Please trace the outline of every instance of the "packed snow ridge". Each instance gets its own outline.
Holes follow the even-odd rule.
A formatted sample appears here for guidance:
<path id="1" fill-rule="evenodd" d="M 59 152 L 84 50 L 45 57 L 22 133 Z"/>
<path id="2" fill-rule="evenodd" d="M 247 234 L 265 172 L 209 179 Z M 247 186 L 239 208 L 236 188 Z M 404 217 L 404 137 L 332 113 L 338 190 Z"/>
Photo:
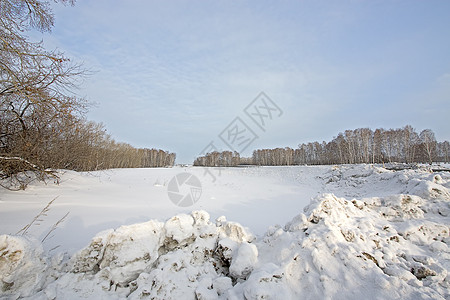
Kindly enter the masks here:
<path id="1" fill-rule="evenodd" d="M 434 173 L 419 170 L 389 171 L 382 168 L 367 166 L 357 168 L 337 166 L 328 170 L 322 179 L 330 191 L 357 188 L 363 191 L 365 184 L 385 183 L 386 187 L 394 183 L 402 189 L 401 193 L 377 197 L 343 198 L 330 193 L 314 198 L 304 211 L 283 227 L 277 226 L 270 227 L 265 235 L 257 238 L 248 229 L 221 216 L 214 223 L 206 211 L 195 211 L 190 214 L 179 214 L 164 222 L 150 221 L 101 232 L 93 238 L 89 245 L 70 257 L 61 254 L 52 256 L 45 255 L 41 244 L 30 238 L 7 235 L 0 236 L 0 282 L 2 299 L 32 298 L 39 299 L 301 299 L 450 299 L 450 276 L 448 272 L 450 265 L 449 235 L 450 213 L 450 175 L 444 172 Z"/>

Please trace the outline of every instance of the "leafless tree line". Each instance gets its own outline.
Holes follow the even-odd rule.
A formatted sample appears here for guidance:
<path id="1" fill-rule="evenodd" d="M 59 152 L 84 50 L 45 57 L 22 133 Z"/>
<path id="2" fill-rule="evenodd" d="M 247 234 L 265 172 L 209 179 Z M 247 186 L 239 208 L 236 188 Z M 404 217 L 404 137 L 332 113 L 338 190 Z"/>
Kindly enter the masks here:
<path id="1" fill-rule="evenodd" d="M 160 167 L 174 165 L 175 154 L 155 149 L 137 149 L 127 144 L 115 142 L 105 131 L 102 125 L 86 121 L 84 117 L 87 110 L 87 102 L 73 92 L 79 83 L 88 73 L 81 65 L 74 63 L 60 51 L 47 51 L 41 43 L 30 42 L 24 33 L 32 27 L 43 32 L 51 30 L 54 20 L 48 1 L 30 0 L 0 0 L 0 7 L 0 179 L 10 178 L 22 172 L 31 170 L 44 176 L 50 173 L 49 169 L 63 168 L 84 171 L 111 168 L 136 167 Z M 59 2 L 74 4 L 72 0 L 60 0 Z"/>
<path id="2" fill-rule="evenodd" d="M 136 148 L 126 143 L 120 143 L 111 138 L 101 124 L 83 121 L 77 124 L 63 128 L 58 136 L 54 137 L 50 135 L 46 138 L 47 145 L 45 145 L 46 152 L 39 155 L 42 164 L 47 162 L 47 168 L 62 169 L 67 169 L 79 171 L 88 171 L 117 168 L 169 167 L 174 165 L 176 154 L 157 149 Z"/>
<path id="3" fill-rule="evenodd" d="M 225 151 L 221 152 L 213 151 L 215 152 L 208 153 L 204 156 L 198 157 L 194 162 L 194 166 L 220 167 L 230 167 L 239 165 L 241 163 L 241 159 L 239 153 L 235 151 L 233 152 L 229 151 Z"/>
<path id="4" fill-rule="evenodd" d="M 353 130 L 347 130 L 343 133 L 339 133 L 331 142 L 313 142 L 305 144 L 300 144 L 297 149 L 287 148 L 266 149 L 254 150 L 252 158 L 252 163 L 256 165 L 297 165 L 308 164 L 312 165 L 323 164 L 345 164 L 397 162 L 402 163 L 417 163 L 450 162 L 450 145 L 448 141 L 441 142 L 437 142 L 433 131 L 429 129 L 424 130 L 419 134 L 409 125 L 399 129 L 377 129 L 374 131 L 368 128 L 361 128 Z"/>
<path id="5" fill-rule="evenodd" d="M 402 128 L 385 130 L 381 128 L 374 131 L 368 128 L 361 128 L 340 133 L 331 142 L 312 142 L 305 144 L 300 144 L 296 150 L 289 147 L 270 149 L 260 149 L 253 151 L 252 157 L 240 157 L 239 153 L 230 151 L 218 152 L 213 152 L 198 158 L 194 161 L 194 166 L 203 166 L 212 167 L 246 165 L 263 165 L 267 166 L 298 165 L 356 164 L 363 163 L 390 163 L 394 162 L 405 163 L 415 163 L 450 162 L 450 145 L 448 141 L 437 142 L 432 130 L 426 129 L 419 133 L 414 130 L 412 126 L 408 125 Z"/>

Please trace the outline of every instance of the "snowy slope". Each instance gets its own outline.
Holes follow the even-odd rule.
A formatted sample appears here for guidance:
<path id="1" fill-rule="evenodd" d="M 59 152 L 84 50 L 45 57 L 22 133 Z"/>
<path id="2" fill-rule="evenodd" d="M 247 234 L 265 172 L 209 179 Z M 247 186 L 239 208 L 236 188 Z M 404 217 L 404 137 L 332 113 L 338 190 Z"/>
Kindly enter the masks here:
<path id="1" fill-rule="evenodd" d="M 205 209 L 188 213 L 173 206 L 164 196 L 164 182 L 181 170 L 171 169 L 147 170 L 120 170 L 99 174 L 95 177 L 72 173 L 62 176 L 66 181 L 57 186 L 34 185 L 30 190 L 16 194 L 3 192 L 1 202 L 1 229 L 22 225 L 11 215 L 24 216 L 23 203 L 14 205 L 14 201 L 30 202 L 36 206 L 57 193 L 61 195 L 55 202 L 55 216 L 67 209 L 86 224 L 95 224 L 92 207 L 104 208 L 107 213 L 100 215 L 102 224 L 129 223 L 127 213 L 153 211 L 161 215 L 152 218 L 161 219 L 162 214 L 174 212 L 175 216 L 162 221 L 152 220 L 113 228 L 99 233 L 74 253 L 66 243 L 70 238 L 59 236 L 63 231 L 68 236 L 77 229 L 62 225 L 51 240 L 61 243 L 60 249 L 50 251 L 49 242 L 39 243 L 32 235 L 27 237 L 7 235 L 0 236 L 0 281 L 3 298 L 30 297 L 34 299 L 171 299 L 315 299 L 323 298 L 346 299 L 450 299 L 450 252 L 449 248 L 450 204 L 450 176 L 448 172 L 432 173 L 426 170 L 389 171 L 380 167 L 361 165 L 349 166 L 224 169 L 215 183 L 203 178 L 203 198 L 189 209 Z M 188 172 L 195 172 L 201 179 L 202 169 L 191 168 Z M 257 229 L 263 224 L 267 225 L 265 233 Z M 282 226 L 276 225 L 283 217 L 287 222 Z M 127 185 L 129 197 L 123 202 Z M 62 249 L 70 254 L 54 254 Z M 143 181 L 151 181 L 151 185 L 144 187 Z M 216 218 L 222 211 L 227 217 Z M 244 223 L 248 228 L 227 219 Z M 37 231 L 35 237 L 46 233 Z M 74 232 L 73 239 L 81 237 Z M 90 234 L 83 231 L 83 238 Z M 135 182 L 140 177 L 141 185 Z"/>

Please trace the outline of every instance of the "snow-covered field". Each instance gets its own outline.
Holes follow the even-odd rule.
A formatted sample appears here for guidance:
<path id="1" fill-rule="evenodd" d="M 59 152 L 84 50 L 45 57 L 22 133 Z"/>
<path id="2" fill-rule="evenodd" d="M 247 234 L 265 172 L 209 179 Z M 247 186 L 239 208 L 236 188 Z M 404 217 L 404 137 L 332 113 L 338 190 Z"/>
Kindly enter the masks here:
<path id="1" fill-rule="evenodd" d="M 1 189 L 0 200 L 0 250 L 0 298 L 69 299 L 234 299 L 450 299 L 450 236 L 450 173 L 419 170 L 389 171 L 379 166 L 358 165 L 354 166 L 324 166 L 225 168 L 215 170 L 216 182 L 201 168 L 141 169 L 124 169 L 82 174 L 68 171 L 61 175 L 60 183 L 34 183 L 25 191 L 13 192 Z M 181 171 L 196 175 L 202 185 L 202 197 L 194 205 L 186 208 L 175 206 L 167 196 L 167 183 Z M 47 213 L 31 225 L 25 235 L 15 235 L 55 198 Z M 53 227 L 66 213 L 70 213 L 57 227 Z"/>

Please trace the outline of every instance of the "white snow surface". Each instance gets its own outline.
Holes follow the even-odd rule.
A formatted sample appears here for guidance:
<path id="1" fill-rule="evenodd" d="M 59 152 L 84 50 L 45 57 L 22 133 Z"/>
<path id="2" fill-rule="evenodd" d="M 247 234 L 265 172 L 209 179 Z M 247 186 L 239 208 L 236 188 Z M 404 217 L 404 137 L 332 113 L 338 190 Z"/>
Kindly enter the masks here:
<path id="1" fill-rule="evenodd" d="M 450 299 L 450 235 L 450 172 L 432 172 L 426 169 L 391 171 L 372 165 L 223 168 L 214 183 L 201 168 L 143 169 L 114 170 L 88 174 L 64 172 L 59 185 L 36 183 L 24 191 L 14 192 L 2 190 L 0 196 L 0 244 L 0 299 L 328 299 Z M 195 174 L 202 183 L 202 198 L 192 207 L 181 209 L 168 200 L 166 186 L 171 177 L 185 171 Z M 57 195 L 51 209 L 23 235 L 15 234 Z M 68 212 L 69 216 L 42 242 L 54 223 Z"/>

